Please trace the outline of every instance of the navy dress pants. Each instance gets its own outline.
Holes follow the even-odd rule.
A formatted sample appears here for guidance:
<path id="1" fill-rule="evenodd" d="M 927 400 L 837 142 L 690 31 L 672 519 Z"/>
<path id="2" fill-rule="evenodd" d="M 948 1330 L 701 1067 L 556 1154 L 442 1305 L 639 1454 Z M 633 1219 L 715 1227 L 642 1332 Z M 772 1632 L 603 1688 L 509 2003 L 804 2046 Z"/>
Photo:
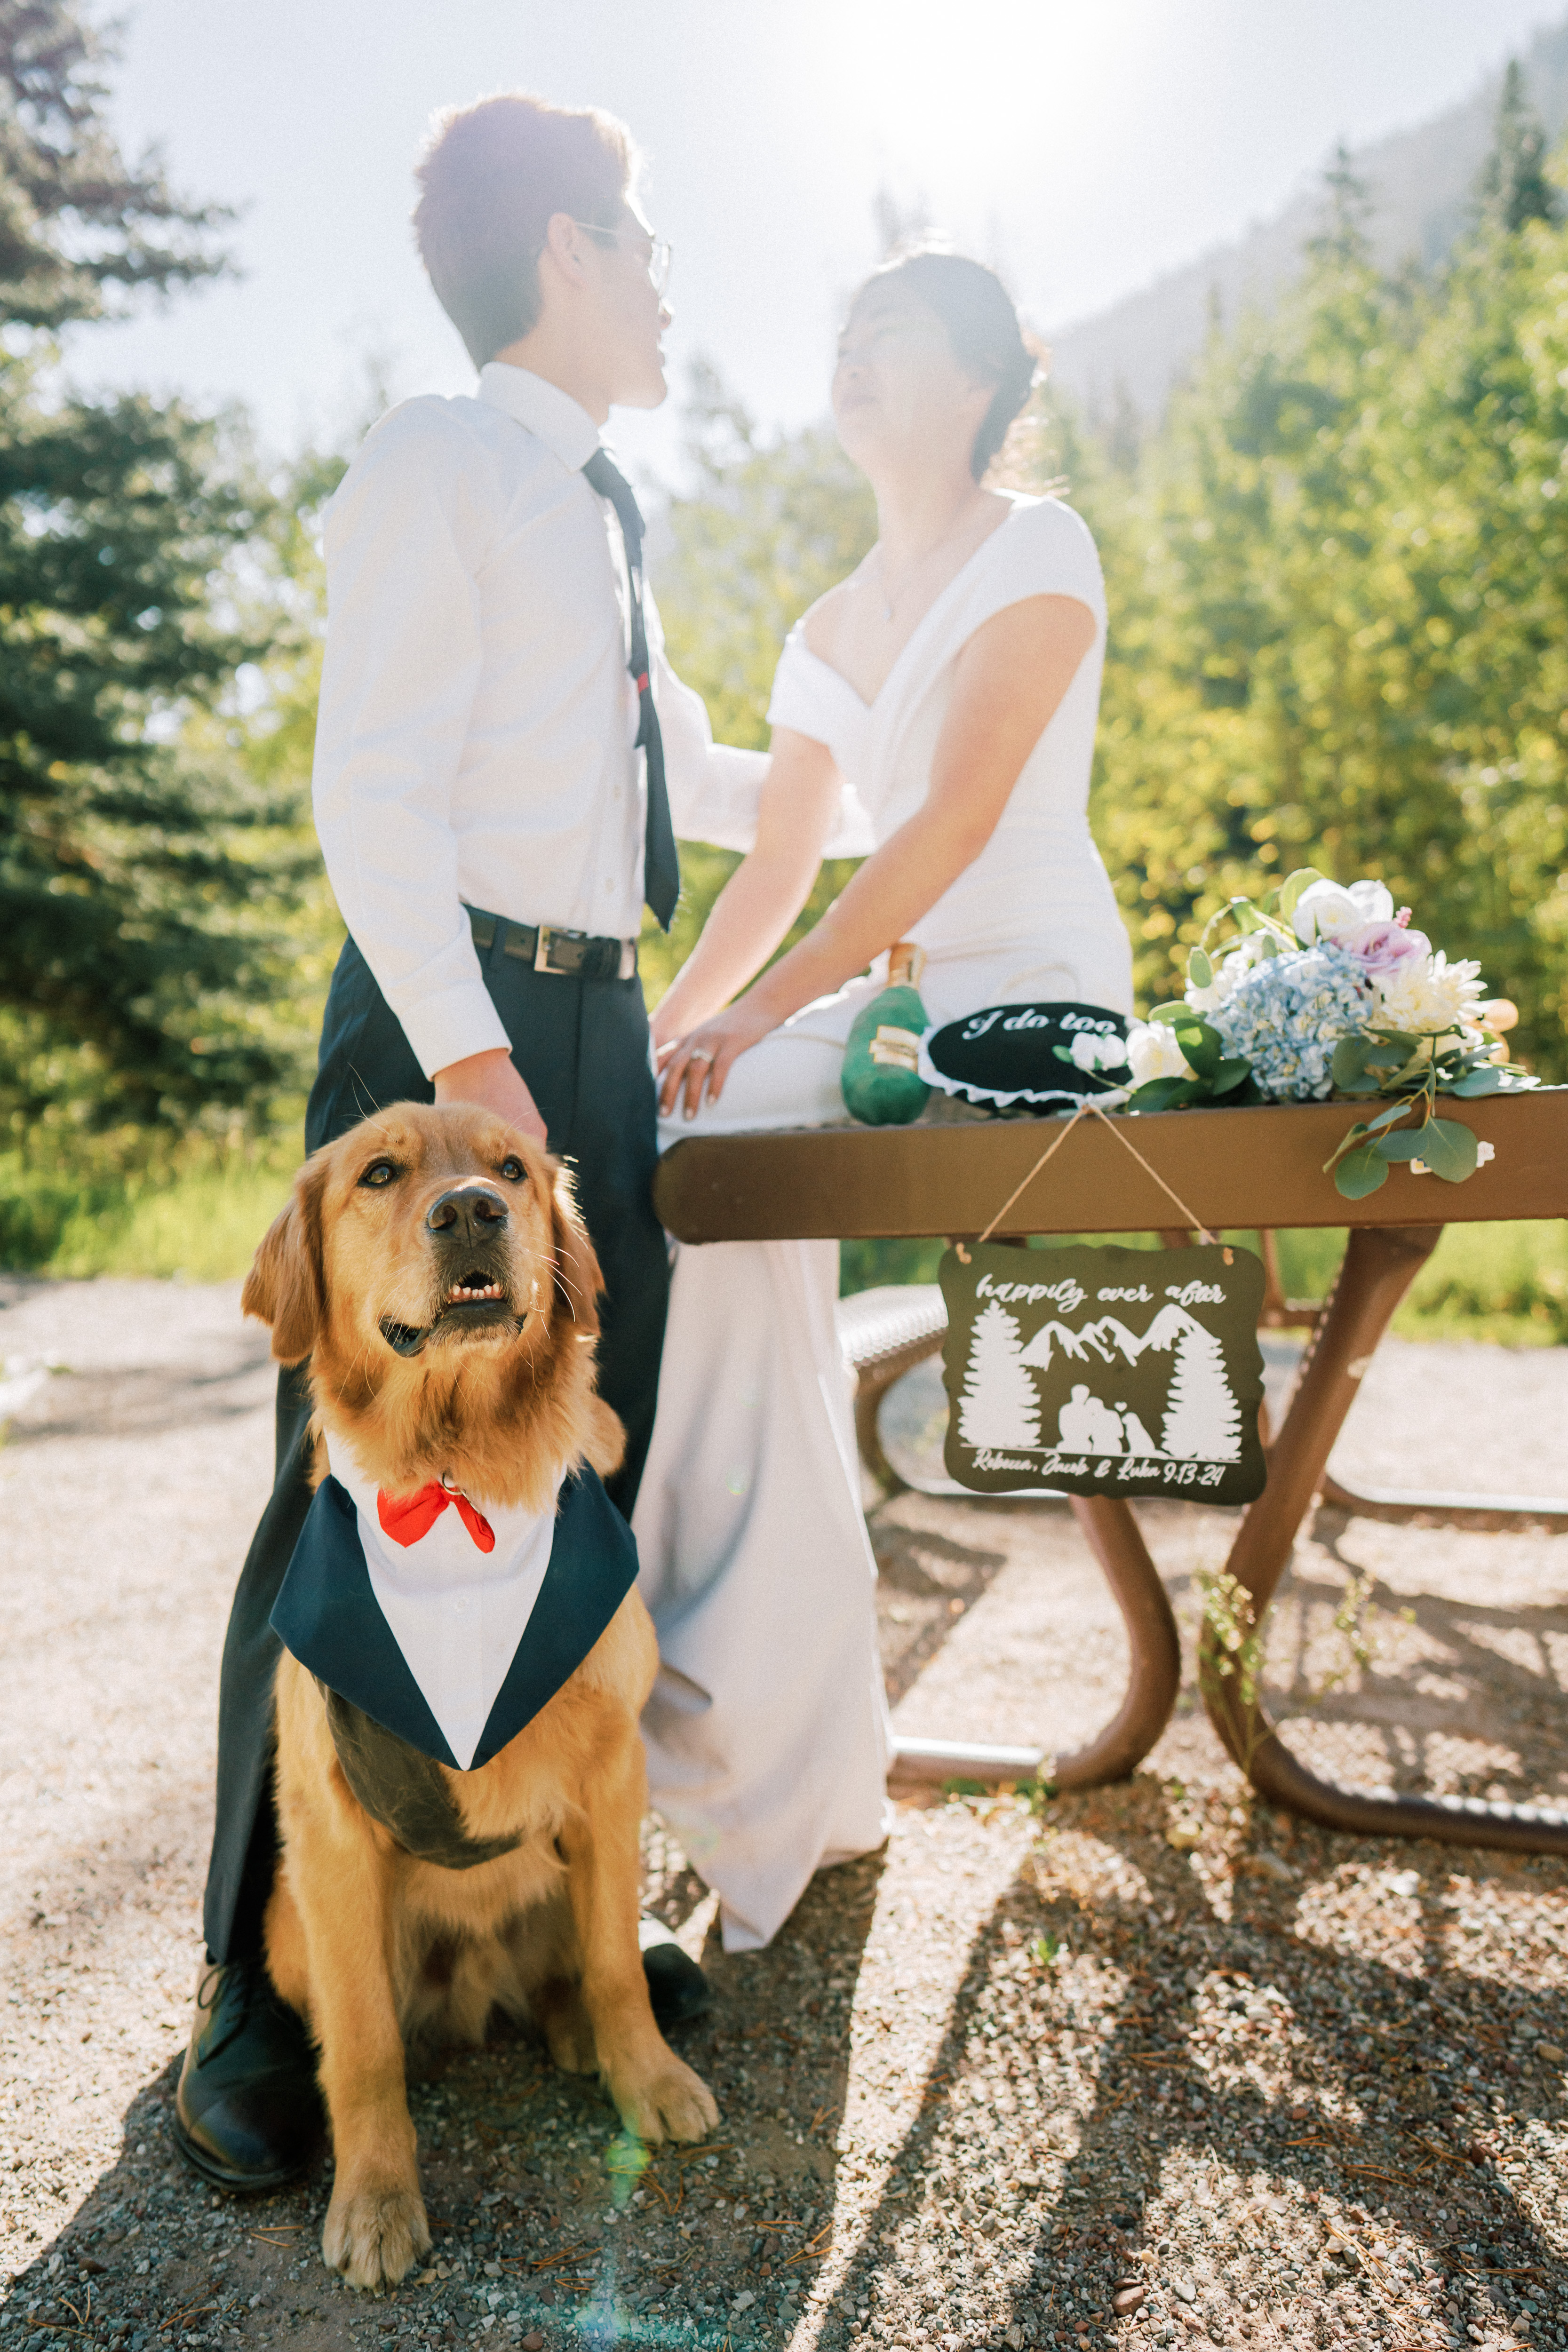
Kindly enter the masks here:
<path id="1" fill-rule="evenodd" d="M 650 1202 L 656 1145 L 656 1097 L 641 982 L 543 973 L 504 951 L 508 927 L 498 922 L 492 946 L 480 953 L 486 983 L 512 1045 L 512 1057 L 546 1123 L 551 1151 L 574 1162 L 577 1199 L 604 1273 L 598 1387 L 627 1429 L 626 1460 L 607 1491 L 629 1520 L 653 1425 L 668 1287 L 668 1246 Z M 258 1952 L 278 1843 L 271 1790 L 273 1680 L 280 1646 L 268 1622 L 310 1504 L 305 1444 L 310 1411 L 305 1366 L 283 1370 L 278 1385 L 276 1478 L 240 1576 L 227 1629 L 221 1671 L 216 1829 L 205 1900 L 205 1937 L 213 1958 L 226 1961 Z M 397 1100 L 433 1101 L 433 1089 L 352 939 L 340 955 L 326 1006 L 318 1071 L 306 1114 L 307 1150 L 328 1144 L 374 1111 Z"/>

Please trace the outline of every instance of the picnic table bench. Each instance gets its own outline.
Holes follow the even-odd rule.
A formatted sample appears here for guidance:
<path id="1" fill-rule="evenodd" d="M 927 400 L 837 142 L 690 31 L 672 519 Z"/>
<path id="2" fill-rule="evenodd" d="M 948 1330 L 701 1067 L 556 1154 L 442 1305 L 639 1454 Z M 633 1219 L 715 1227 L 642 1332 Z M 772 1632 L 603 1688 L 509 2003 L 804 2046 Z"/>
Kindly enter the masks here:
<path id="1" fill-rule="evenodd" d="M 1444 1098 L 1443 1116 L 1467 1123 L 1495 1154 L 1460 1186 L 1396 1165 L 1382 1189 L 1355 1202 L 1342 1198 L 1323 1167 L 1355 1112 L 1342 1103 L 1196 1110 L 1084 1122 L 1010 1208 L 1002 1240 L 1162 1229 L 1169 1203 L 1110 1129 L 1124 1129 L 1162 1179 L 1217 1232 L 1347 1226 L 1347 1248 L 1328 1298 L 1319 1307 L 1284 1301 L 1270 1283 L 1264 1321 L 1309 1325 L 1308 1341 L 1285 1417 L 1269 1443 L 1268 1486 L 1242 1513 L 1226 1564 L 1261 1624 L 1308 1511 L 1320 1496 L 1373 1515 L 1476 1526 L 1568 1525 L 1568 1506 L 1528 1497 L 1355 1494 L 1328 1479 L 1328 1457 L 1394 1310 L 1447 1223 L 1568 1217 L 1568 1087 L 1468 1101 Z M 683 1244 L 806 1238 L 975 1237 L 1029 1173 L 1059 1124 L 1054 1119 L 1003 1119 L 876 1129 L 848 1126 L 683 1138 L 658 1162 L 654 1202 L 666 1226 Z M 1180 1672 L 1178 1635 L 1168 1599 L 1130 1504 L 1109 1497 L 1071 1498 L 1071 1507 L 1106 1576 L 1127 1628 L 1131 1654 L 1128 1689 L 1113 1722 L 1076 1754 L 900 1739 L 893 1769 L 903 1775 L 1002 1780 L 1040 1773 L 1065 1789 L 1126 1777 L 1159 1738 L 1174 1707 Z M 1206 1618 L 1199 1638 L 1198 1686 L 1220 1740 L 1262 1796 L 1327 1825 L 1365 1834 L 1426 1836 L 1462 1844 L 1568 1853 L 1568 1809 L 1459 1797 L 1427 1797 L 1342 1786 L 1310 1770 L 1288 1749 L 1257 1696 L 1248 1704 Z M 881 1292 L 840 1316 L 844 1344 L 863 1381 L 857 1412 L 862 1449 L 873 1467 L 882 1464 L 875 1409 L 890 1381 L 941 1345 L 940 1297 Z"/>

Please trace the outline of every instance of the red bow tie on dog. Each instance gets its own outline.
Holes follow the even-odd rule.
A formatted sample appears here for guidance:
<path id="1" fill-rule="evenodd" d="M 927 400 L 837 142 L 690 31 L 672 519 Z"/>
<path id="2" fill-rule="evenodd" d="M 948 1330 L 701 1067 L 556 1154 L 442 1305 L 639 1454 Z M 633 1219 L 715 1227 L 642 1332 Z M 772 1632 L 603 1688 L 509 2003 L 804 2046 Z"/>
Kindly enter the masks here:
<path id="1" fill-rule="evenodd" d="M 449 1505 L 454 1505 L 477 1548 L 488 1555 L 495 1546 L 494 1530 L 464 1494 L 434 1480 L 411 1495 L 394 1496 L 380 1489 L 377 1494 L 377 1515 L 384 1532 L 402 1548 L 408 1548 L 420 1541 Z"/>

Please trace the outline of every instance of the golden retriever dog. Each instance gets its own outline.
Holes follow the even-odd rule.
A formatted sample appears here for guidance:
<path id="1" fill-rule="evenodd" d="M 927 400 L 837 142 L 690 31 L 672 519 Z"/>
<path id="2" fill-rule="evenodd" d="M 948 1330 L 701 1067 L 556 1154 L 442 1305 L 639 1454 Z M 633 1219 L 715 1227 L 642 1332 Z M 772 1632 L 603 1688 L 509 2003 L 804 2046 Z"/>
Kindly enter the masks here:
<path id="1" fill-rule="evenodd" d="M 275 1685 L 280 1863 L 266 1920 L 267 1962 L 279 1992 L 305 2017 L 317 2047 L 337 2169 L 321 2242 L 324 2260 L 358 2288 L 395 2284 L 430 2246 L 405 2092 L 405 2042 L 417 2039 L 479 2042 L 493 2006 L 536 2023 L 561 2067 L 597 2074 L 628 2130 L 646 2140 L 700 2140 L 719 2118 L 710 2091 L 668 2047 L 653 2019 L 638 1945 L 639 1836 L 647 1779 L 637 1722 L 658 1665 L 651 1621 L 633 1587 L 555 1693 L 479 1769 L 452 1769 L 373 1721 L 285 1651 Z M 599 1270 L 562 1170 L 542 1150 L 486 1111 L 398 1104 L 311 1157 L 258 1253 L 243 1292 L 244 1311 L 271 1326 L 273 1356 L 285 1364 L 310 1358 L 319 1480 L 345 1462 L 398 1508 L 440 1488 L 480 1544 L 486 1512 L 550 1514 L 562 1474 L 616 1467 L 623 1432 L 593 1387 Z"/>

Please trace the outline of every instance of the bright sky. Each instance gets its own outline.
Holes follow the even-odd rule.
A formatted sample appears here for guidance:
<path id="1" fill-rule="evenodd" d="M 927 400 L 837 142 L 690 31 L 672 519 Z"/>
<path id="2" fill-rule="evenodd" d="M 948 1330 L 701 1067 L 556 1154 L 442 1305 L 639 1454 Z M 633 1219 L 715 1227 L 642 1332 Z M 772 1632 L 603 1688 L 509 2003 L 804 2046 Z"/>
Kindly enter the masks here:
<path id="1" fill-rule="evenodd" d="M 628 120 L 650 158 L 643 190 L 651 219 L 675 244 L 671 383 L 678 400 L 691 355 L 706 353 L 764 423 L 791 426 L 820 413 L 841 297 L 876 258 L 871 202 L 879 184 L 1004 270 L 1032 323 L 1043 329 L 1093 311 L 1271 212 L 1320 168 L 1337 137 L 1356 144 L 1421 121 L 1462 96 L 1563 8 L 1556 0 L 133 0 L 115 103 L 125 143 L 160 142 L 178 186 L 244 209 L 232 242 L 245 276 L 121 329 L 80 331 L 71 352 L 78 378 L 248 402 L 274 446 L 341 427 L 363 404 L 367 361 L 384 363 L 395 394 L 468 390 L 472 372 L 420 273 L 408 230 L 412 161 L 432 110 L 501 87 L 531 87 L 570 103 L 602 103 Z M 634 467 L 674 473 L 679 428 L 672 404 L 657 417 L 617 416 L 614 437 Z"/>

